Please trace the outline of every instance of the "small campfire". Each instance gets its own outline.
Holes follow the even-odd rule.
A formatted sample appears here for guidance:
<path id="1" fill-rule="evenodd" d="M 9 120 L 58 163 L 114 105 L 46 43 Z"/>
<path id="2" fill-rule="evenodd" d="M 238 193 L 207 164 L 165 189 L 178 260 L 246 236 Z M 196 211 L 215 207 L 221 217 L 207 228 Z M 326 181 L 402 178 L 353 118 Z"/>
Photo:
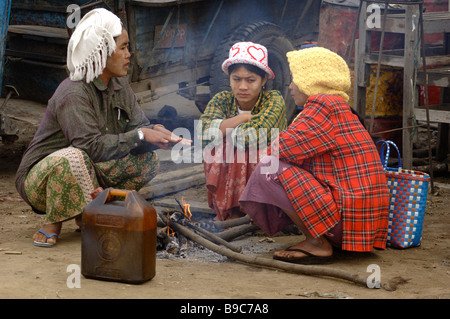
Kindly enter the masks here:
<path id="1" fill-rule="evenodd" d="M 176 197 L 175 199 L 182 209 L 183 215 L 184 213 L 184 218 L 188 219 L 189 223 L 191 220 L 192 214 L 190 210 L 190 204 L 186 203 L 183 196 L 181 198 L 181 205 L 178 199 Z M 169 225 L 166 225 L 167 231 L 167 236 L 172 237 L 176 236 L 175 235 L 175 232 L 171 229 Z M 170 215 L 168 211 L 167 214 L 167 218 L 170 219 Z"/>
<path id="2" fill-rule="evenodd" d="M 199 244 L 199 240 L 205 240 L 216 245 L 222 246 L 227 248 L 234 252 L 241 252 L 242 248 L 234 244 L 230 243 L 233 239 L 252 232 L 256 231 L 260 228 L 253 224 L 248 216 L 237 219 L 228 221 L 214 221 L 199 214 L 193 220 L 194 215 L 191 211 L 190 206 L 182 196 L 181 200 L 174 198 L 180 209 L 167 209 L 163 212 L 159 212 L 158 217 L 158 225 L 160 228 L 158 231 L 157 242 L 158 256 L 162 258 L 182 258 L 191 257 L 219 261 L 225 261 L 226 257 L 205 249 L 204 245 Z M 180 227 L 185 230 L 189 230 L 189 232 L 184 231 L 179 231 Z"/>
<path id="3" fill-rule="evenodd" d="M 235 244 L 237 241 L 231 243 L 232 240 L 252 232 L 259 230 L 258 226 L 254 225 L 248 216 L 226 221 L 213 221 L 209 218 L 205 220 L 201 219 L 196 220 L 195 215 L 191 212 L 190 205 L 182 198 L 181 202 L 175 198 L 180 209 L 172 209 L 168 211 L 158 212 L 158 223 L 157 242 L 158 258 L 194 258 L 220 262 L 228 260 L 232 260 L 258 267 L 277 269 L 307 275 L 342 279 L 363 286 L 367 285 L 367 278 L 361 275 L 337 269 L 320 266 L 293 264 L 261 256 L 264 251 L 249 250 L 248 240 L 258 237 L 248 237 L 244 248 Z M 387 290 L 395 290 L 396 286 L 391 281 L 382 285 Z M 287 232 L 298 234 L 298 229 L 292 229 Z M 254 245 L 260 248 L 268 245 Z M 256 239 L 260 244 L 261 240 Z"/>

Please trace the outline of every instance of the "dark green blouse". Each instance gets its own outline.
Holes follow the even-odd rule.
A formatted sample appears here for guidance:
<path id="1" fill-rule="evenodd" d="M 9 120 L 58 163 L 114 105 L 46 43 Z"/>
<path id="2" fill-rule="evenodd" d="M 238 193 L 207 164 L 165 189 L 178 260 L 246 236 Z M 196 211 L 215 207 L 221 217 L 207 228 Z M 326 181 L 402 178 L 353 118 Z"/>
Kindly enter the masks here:
<path id="1" fill-rule="evenodd" d="M 71 146 L 85 151 L 93 162 L 102 162 L 123 157 L 133 151 L 143 151 L 149 147 L 149 143 L 143 142 L 139 139 L 137 129 L 141 127 L 151 127 L 149 121 L 138 104 L 135 95 L 127 81 L 126 77 L 111 79 L 107 87 L 99 77 L 89 84 L 84 81 L 71 81 L 68 77 L 59 85 L 49 102 L 44 116 L 34 137 L 24 154 L 16 176 L 16 188 L 23 198 L 26 198 L 23 189 L 23 184 L 31 167 L 46 156 L 58 150 Z"/>

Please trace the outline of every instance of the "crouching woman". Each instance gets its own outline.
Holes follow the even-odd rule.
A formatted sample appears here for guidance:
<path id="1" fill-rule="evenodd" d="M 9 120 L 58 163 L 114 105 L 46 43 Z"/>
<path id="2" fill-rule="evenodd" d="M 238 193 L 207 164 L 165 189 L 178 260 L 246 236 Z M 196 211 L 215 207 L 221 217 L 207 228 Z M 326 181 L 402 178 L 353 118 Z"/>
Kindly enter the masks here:
<path id="1" fill-rule="evenodd" d="M 286 128 L 286 109 L 284 100 L 279 91 L 273 90 L 264 90 L 266 83 L 274 78 L 274 74 L 268 66 L 268 53 L 266 48 L 259 44 L 248 42 L 238 42 L 229 49 L 229 58 L 223 62 L 222 69 L 229 77 L 231 91 L 223 91 L 218 93 L 212 98 L 200 119 L 198 131 L 205 147 L 203 154 L 208 201 L 209 206 L 216 211 L 218 221 L 236 218 L 243 216 L 239 206 L 239 198 L 243 191 L 248 179 L 255 168 L 262 154 L 267 154 L 267 148 L 280 131 Z"/>
<path id="2" fill-rule="evenodd" d="M 274 259 L 301 264 L 330 262 L 334 248 L 350 251 L 366 252 L 376 248 L 384 249 L 386 247 L 389 193 L 384 171 L 376 148 L 369 134 L 347 103 L 348 97 L 346 93 L 350 86 L 350 74 L 346 63 L 340 56 L 324 48 L 317 47 L 287 53 L 293 80 L 290 87 L 292 97 L 298 106 L 304 105 L 304 109 L 286 130 L 279 134 L 279 157 L 273 156 L 263 158 L 250 179 L 240 199 L 241 208 L 267 233 L 272 234 L 283 229 L 287 225 L 295 223 L 305 236 L 305 240 L 286 249 L 274 252 Z"/>
<path id="3" fill-rule="evenodd" d="M 91 195 L 95 190 L 108 187 L 139 190 L 155 176 L 159 167 L 158 155 L 152 150 L 152 144 L 164 148 L 168 147 L 169 142 L 178 142 L 182 140 L 160 125 L 152 126 L 139 106 L 126 78 L 130 56 L 128 49 L 128 35 L 119 18 L 105 9 L 94 9 L 85 15 L 78 24 L 68 43 L 68 67 L 71 75 L 61 83 L 48 103 L 46 112 L 34 137 L 24 154 L 16 176 L 16 187 L 19 193 L 35 212 L 45 214 L 44 224 L 33 236 L 35 246 L 52 247 L 56 242 L 61 230 L 62 222 L 75 218 L 79 223 L 82 210 L 92 199 Z"/>

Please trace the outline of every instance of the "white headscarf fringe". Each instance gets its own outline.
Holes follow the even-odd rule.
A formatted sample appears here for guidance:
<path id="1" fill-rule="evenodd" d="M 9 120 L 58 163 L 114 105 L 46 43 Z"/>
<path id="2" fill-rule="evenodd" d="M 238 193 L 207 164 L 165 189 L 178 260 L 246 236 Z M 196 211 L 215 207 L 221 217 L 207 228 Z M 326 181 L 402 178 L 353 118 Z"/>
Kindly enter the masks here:
<path id="1" fill-rule="evenodd" d="M 72 36 L 69 42 L 68 48 L 67 65 L 70 72 L 70 79 L 73 81 L 79 81 L 85 79 L 87 83 L 91 82 L 101 74 L 106 66 L 107 57 L 113 54 L 116 49 L 115 37 L 120 35 L 122 31 L 122 25 L 119 18 L 109 11 L 105 9 L 94 9 L 87 14 L 79 23 Z"/>
<path id="2" fill-rule="evenodd" d="M 100 43 L 96 47 L 83 62 L 75 67 L 75 71 L 70 76 L 71 80 L 76 81 L 82 80 L 85 76 L 88 84 L 90 82 L 101 74 L 106 66 L 106 61 L 108 56 L 112 55 L 116 48 L 116 44 L 110 33 L 105 30 L 102 35 Z"/>

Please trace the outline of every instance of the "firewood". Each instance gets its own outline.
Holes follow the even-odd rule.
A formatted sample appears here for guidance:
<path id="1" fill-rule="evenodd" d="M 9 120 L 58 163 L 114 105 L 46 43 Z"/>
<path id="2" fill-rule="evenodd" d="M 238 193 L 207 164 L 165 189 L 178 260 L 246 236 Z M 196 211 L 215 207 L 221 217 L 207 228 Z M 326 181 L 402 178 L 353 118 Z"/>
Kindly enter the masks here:
<path id="1" fill-rule="evenodd" d="M 216 235 L 227 241 L 230 241 L 238 237 L 246 234 L 253 231 L 260 229 L 258 225 L 252 224 L 248 224 L 244 225 L 236 226 L 221 232 Z"/>
<path id="2" fill-rule="evenodd" d="M 242 251 L 242 247 L 233 245 L 224 239 L 196 225 L 185 220 L 184 220 L 176 222 L 180 224 L 181 223 L 181 221 L 183 226 L 187 226 L 192 228 L 196 231 L 202 234 L 207 237 L 210 241 L 214 242 L 214 243 L 222 245 L 230 249 L 235 252 L 240 252 Z"/>
<path id="3" fill-rule="evenodd" d="M 210 208 L 208 207 L 207 203 L 202 202 L 189 199 L 190 209 L 193 214 L 199 215 L 204 217 L 205 218 L 212 218 L 216 215 L 214 211 Z M 164 198 L 158 199 L 153 201 L 153 206 L 176 210 L 178 209 L 179 205 L 178 203 L 174 202 L 173 198 L 169 197 L 168 198 Z"/>
<path id="4" fill-rule="evenodd" d="M 222 221 L 214 221 L 210 223 L 221 229 L 225 229 L 231 227 L 239 226 L 245 224 L 247 224 L 251 222 L 251 218 L 247 215 L 239 218 Z"/>
<path id="5" fill-rule="evenodd" d="M 141 196 L 148 200 L 165 196 L 185 190 L 189 188 L 205 184 L 205 178 L 204 173 L 197 173 L 197 174 L 182 178 L 171 180 L 154 185 L 144 186 L 139 192 Z"/>
<path id="6" fill-rule="evenodd" d="M 228 258 L 248 264 L 256 266 L 280 269 L 288 272 L 292 272 L 307 275 L 325 277 L 329 277 L 346 280 L 362 286 L 367 286 L 366 278 L 346 271 L 322 266 L 308 265 L 294 264 L 262 257 L 245 255 L 244 254 L 235 252 L 225 247 L 217 245 L 197 234 L 186 227 L 177 223 L 171 223 L 170 227 L 184 236 L 209 249 Z M 387 290 L 392 290 L 392 288 L 388 285 L 382 285 Z M 165 216 L 161 216 L 162 220 L 167 223 L 167 219 Z"/>

